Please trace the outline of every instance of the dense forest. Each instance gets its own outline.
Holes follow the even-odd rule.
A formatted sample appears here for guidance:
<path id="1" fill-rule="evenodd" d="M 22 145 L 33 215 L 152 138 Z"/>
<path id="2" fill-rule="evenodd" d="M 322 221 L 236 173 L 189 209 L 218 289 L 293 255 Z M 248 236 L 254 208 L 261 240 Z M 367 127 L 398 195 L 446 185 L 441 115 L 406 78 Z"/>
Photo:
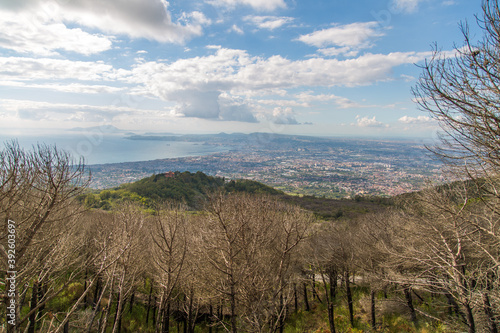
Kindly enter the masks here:
<path id="1" fill-rule="evenodd" d="M 444 161 L 445 171 L 462 180 L 391 198 L 370 198 L 356 197 L 351 200 L 329 200 L 311 197 L 293 197 L 252 181 L 220 179 L 200 173 L 174 172 L 152 176 L 134 183 L 94 193 L 88 189 L 90 175 L 83 163 L 53 146 L 39 145 L 25 151 L 14 141 L 6 143 L 0 154 L 0 184 L 1 326 L 7 332 L 298 332 L 497 332 L 500 321 L 500 114 L 500 79 L 498 63 L 500 56 L 500 9 L 497 0 L 483 1 L 483 16 L 477 20 L 484 33 L 483 39 L 473 44 L 467 26 L 462 26 L 465 44 L 457 48 L 455 57 L 448 58 L 437 49 L 421 68 L 423 72 L 413 92 L 420 108 L 428 112 L 441 127 L 440 142 L 428 149 Z"/>

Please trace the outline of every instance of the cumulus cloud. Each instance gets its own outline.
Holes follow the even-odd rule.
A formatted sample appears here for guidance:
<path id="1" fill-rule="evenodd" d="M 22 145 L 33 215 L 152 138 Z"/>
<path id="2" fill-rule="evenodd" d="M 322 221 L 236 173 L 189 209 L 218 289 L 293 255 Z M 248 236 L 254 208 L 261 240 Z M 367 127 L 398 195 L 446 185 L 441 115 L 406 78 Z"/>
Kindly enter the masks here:
<path id="1" fill-rule="evenodd" d="M 187 89 L 182 91 L 176 91 L 167 95 L 165 99 L 176 101 L 178 105 L 173 109 L 173 114 L 180 116 L 201 118 L 215 120 L 228 121 L 253 122 L 258 122 L 251 111 L 250 105 L 243 100 L 225 93 L 213 90 L 205 91 Z"/>
<path id="2" fill-rule="evenodd" d="M 434 120 L 427 116 L 418 116 L 416 117 L 404 116 L 397 120 L 401 123 L 406 124 L 428 124 L 434 122 Z"/>
<path id="3" fill-rule="evenodd" d="M 179 22 L 174 22 L 168 9 L 168 2 L 164 0 L 116 0 L 110 1 L 90 0 L 68 1 L 24 0 L 18 0 L 19 3 L 15 6 L 8 4 L 10 2 L 0 2 L 0 8 L 17 12 L 39 23 L 47 25 L 61 23 L 69 23 L 97 29 L 102 32 L 109 34 L 121 34 L 136 38 L 145 38 L 162 42 L 182 43 L 186 40 L 203 33 L 203 26 L 212 23 L 200 12 L 186 13 L 182 15 Z"/>
<path id="4" fill-rule="evenodd" d="M 244 17 L 243 20 L 250 23 L 254 25 L 260 29 L 264 29 L 273 30 L 291 22 L 295 19 L 291 17 L 266 16 L 254 16 L 250 15 Z"/>
<path id="5" fill-rule="evenodd" d="M 419 62 L 429 53 L 416 53 L 366 54 L 355 59 L 344 60 L 315 58 L 311 59 L 294 61 L 278 56 L 266 58 L 250 56 L 246 51 L 213 47 L 214 54 L 202 57 L 182 59 L 170 63 L 148 62 L 138 64 L 129 72 L 123 74 L 122 81 L 142 86 L 145 91 L 152 95 L 168 101 L 178 102 L 176 112 L 185 116 L 215 119 L 225 119 L 234 117 L 225 116 L 221 109 L 219 98 L 223 92 L 233 95 L 244 94 L 250 90 L 255 94 L 307 86 L 350 86 L 367 85 L 379 81 L 389 80 L 393 68 L 398 65 Z M 345 98 L 332 95 L 314 95 L 298 97 L 303 104 L 313 100 L 333 100 L 341 108 L 362 107 L 357 103 Z M 269 102 L 268 105 L 291 106 L 300 105 L 293 102 L 282 103 Z M 249 111 L 239 119 L 254 120 L 248 117 Z"/>
<path id="6" fill-rule="evenodd" d="M 262 11 L 271 11 L 275 10 L 279 8 L 286 8 L 286 3 L 282 0 L 206 0 L 206 2 L 218 7 L 230 8 L 234 8 L 238 5 L 244 5 L 249 6 L 257 10 Z"/>
<path id="7" fill-rule="evenodd" d="M 163 101 L 176 103 L 173 114 L 178 115 L 218 120 L 232 120 L 255 122 L 256 111 L 248 100 L 240 100 L 235 96 L 251 96 L 246 94 L 251 91 L 254 96 L 272 94 L 285 95 L 288 89 L 307 87 L 359 86 L 392 79 L 392 68 L 403 64 L 415 63 L 425 58 L 429 54 L 412 52 L 383 54 L 366 54 L 357 58 L 344 60 L 315 58 L 303 60 L 290 60 L 277 55 L 268 58 L 251 56 L 245 50 L 226 49 L 219 46 L 209 47 L 211 54 L 206 56 L 181 59 L 172 62 L 162 61 L 140 61 L 130 69 L 117 69 L 110 65 L 100 61 L 77 61 L 43 58 L 0 57 L 0 82 L 16 82 L 20 85 L 44 85 L 48 88 L 61 91 L 100 92 L 113 92 L 114 86 L 124 87 L 134 94 L 158 98 Z M 334 95 L 314 95 L 310 94 L 295 97 L 299 100 L 284 103 L 266 104 L 272 106 L 287 107 L 305 105 L 310 102 L 332 100 L 340 108 L 360 107 L 356 102 Z M 293 123 L 293 114 L 289 117 L 281 111 L 280 122 Z M 61 87 L 60 79 L 69 81 L 67 88 Z"/>
<path id="8" fill-rule="evenodd" d="M 39 56 L 45 56 L 56 55 L 61 51 L 67 51 L 87 55 L 99 53 L 110 49 L 112 44 L 112 39 L 106 36 L 84 32 L 79 28 L 68 29 L 63 23 L 51 22 L 42 22 L 24 14 L 9 13 L 5 11 L 0 11 L 0 47 L 22 53 L 30 53 Z"/>
<path id="9" fill-rule="evenodd" d="M 374 21 L 369 22 L 358 22 L 345 25 L 336 25 L 330 28 L 316 31 L 309 34 L 299 36 L 297 40 L 309 45 L 320 48 L 320 52 L 325 55 L 335 56 L 336 55 L 343 54 L 349 56 L 353 56 L 357 54 L 358 50 L 371 47 L 374 38 L 383 36 L 385 34 L 380 29 L 379 23 Z"/>
<path id="10" fill-rule="evenodd" d="M 383 127 L 384 125 L 383 123 L 376 120 L 375 116 L 374 116 L 371 118 L 367 117 L 369 116 L 362 117 L 358 115 L 355 118 L 357 122 L 356 125 L 360 127 Z"/>
<path id="11" fill-rule="evenodd" d="M 228 93 L 223 93 L 219 96 L 218 101 L 220 112 L 219 119 L 227 121 L 235 121 L 255 123 L 257 120 L 252 112 L 252 107 L 249 102 L 237 97 L 226 94 Z"/>
<path id="12" fill-rule="evenodd" d="M 276 124 L 289 125 L 298 125 L 299 123 L 295 118 L 293 110 L 289 107 L 276 107 L 273 111 L 272 116 L 270 120 Z"/>

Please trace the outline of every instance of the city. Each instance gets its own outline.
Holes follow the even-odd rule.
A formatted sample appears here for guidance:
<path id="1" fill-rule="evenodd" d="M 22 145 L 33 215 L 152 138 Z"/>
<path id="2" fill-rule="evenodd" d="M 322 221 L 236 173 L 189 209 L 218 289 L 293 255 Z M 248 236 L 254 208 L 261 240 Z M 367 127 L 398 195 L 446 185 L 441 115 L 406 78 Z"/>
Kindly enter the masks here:
<path id="1" fill-rule="evenodd" d="M 290 194 L 323 196 L 329 198 L 349 198 L 356 195 L 371 196 L 390 196 L 420 190 L 430 183 L 436 184 L 445 180 L 441 172 L 441 163 L 435 159 L 422 143 L 413 141 L 345 139 L 279 135 L 270 135 L 263 137 L 261 132 L 247 135 L 239 134 L 222 134 L 210 136 L 148 137 L 133 137 L 134 140 L 176 140 L 197 141 L 206 145 L 222 145 L 231 147 L 231 151 L 202 156 L 164 159 L 149 161 L 94 165 L 90 166 L 93 177 L 91 187 L 97 189 L 114 187 L 123 183 L 132 182 L 155 173 L 174 171 L 199 171 L 228 179 L 249 179 L 261 182 Z"/>

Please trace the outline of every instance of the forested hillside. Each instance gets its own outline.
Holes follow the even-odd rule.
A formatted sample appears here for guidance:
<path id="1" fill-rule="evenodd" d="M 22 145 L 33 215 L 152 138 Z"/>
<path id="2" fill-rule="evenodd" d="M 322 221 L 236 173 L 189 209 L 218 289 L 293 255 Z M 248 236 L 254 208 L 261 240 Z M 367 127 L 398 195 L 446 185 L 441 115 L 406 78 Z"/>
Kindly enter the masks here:
<path id="1" fill-rule="evenodd" d="M 171 201 L 186 205 L 192 210 L 201 209 L 209 194 L 221 191 L 230 193 L 233 192 L 240 192 L 256 194 L 284 195 L 284 193 L 258 182 L 243 179 L 227 181 L 224 178 L 209 176 L 201 172 L 194 173 L 177 171 L 153 175 L 130 184 L 124 184 L 116 188 L 105 190 L 95 193 L 89 193 L 79 196 L 79 201 L 89 208 L 99 208 L 107 210 L 124 202 L 136 202 L 148 207 L 152 205 L 156 202 L 167 201 Z"/>
<path id="2" fill-rule="evenodd" d="M 88 178 L 84 165 L 74 165 L 67 154 L 49 146 L 41 146 L 28 152 L 11 143 L 2 153 L 2 220 L 4 224 L 2 239 L 15 234 L 14 252 L 4 252 L 16 270 L 14 283 L 9 282 L 3 292 L 5 313 L 13 313 L 14 327 L 27 332 L 80 331 L 97 332 L 213 332 L 222 330 L 257 332 L 373 331 L 388 332 L 454 332 L 464 329 L 473 321 L 475 331 L 482 331 L 497 322 L 498 289 L 495 274 L 497 266 L 497 215 L 500 199 L 494 193 L 496 183 L 489 179 L 450 184 L 391 199 L 357 197 L 352 200 L 335 200 L 307 197 L 290 197 L 258 183 L 247 181 L 228 181 L 198 173 L 174 173 L 155 175 L 135 183 L 96 194 L 84 193 Z M 12 277 L 11 267 L 4 267 L 3 279 Z M 174 195 L 183 202 L 169 200 Z M 8 327 L 8 315 L 2 323 Z M 10 249 L 7 241 L 2 249 Z M 330 214 L 324 212 L 330 204 Z"/>

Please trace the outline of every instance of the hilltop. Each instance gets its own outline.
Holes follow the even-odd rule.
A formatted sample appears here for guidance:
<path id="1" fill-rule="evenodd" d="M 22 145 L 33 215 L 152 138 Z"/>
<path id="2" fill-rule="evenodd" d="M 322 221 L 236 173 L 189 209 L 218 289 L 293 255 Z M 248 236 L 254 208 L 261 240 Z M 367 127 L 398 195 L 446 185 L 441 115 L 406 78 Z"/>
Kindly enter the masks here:
<path id="1" fill-rule="evenodd" d="M 163 173 L 155 174 L 132 183 L 124 184 L 113 188 L 86 194 L 80 197 L 80 201 L 90 208 L 99 208 L 107 210 L 124 201 L 135 201 L 149 207 L 155 202 L 162 201 L 172 201 L 185 204 L 192 210 L 201 209 L 204 201 L 210 193 L 218 191 L 231 192 L 241 192 L 253 194 L 264 194 L 278 197 L 282 201 L 296 205 L 313 212 L 320 218 L 329 220 L 343 218 L 349 218 L 361 214 L 378 211 L 391 204 L 391 198 L 357 196 L 353 199 L 334 199 L 321 197 L 289 195 L 279 190 L 256 181 L 244 179 L 227 180 L 223 177 L 210 176 L 200 171 L 194 173 L 188 172 L 170 171 Z"/>
<path id="2" fill-rule="evenodd" d="M 137 201 L 142 203 L 148 205 L 156 201 L 173 201 L 186 204 L 192 209 L 199 209 L 203 201 L 209 193 L 217 191 L 254 193 L 257 194 L 284 195 L 283 192 L 263 184 L 256 181 L 240 179 L 227 181 L 222 177 L 216 177 L 207 175 L 202 172 L 191 173 L 187 171 L 183 172 L 175 171 L 177 172 L 170 172 L 155 174 L 132 183 L 124 184 L 117 187 L 96 192 L 80 197 L 80 201 L 85 203 L 89 208 L 96 208 L 109 209 L 114 205 L 126 200 Z"/>

